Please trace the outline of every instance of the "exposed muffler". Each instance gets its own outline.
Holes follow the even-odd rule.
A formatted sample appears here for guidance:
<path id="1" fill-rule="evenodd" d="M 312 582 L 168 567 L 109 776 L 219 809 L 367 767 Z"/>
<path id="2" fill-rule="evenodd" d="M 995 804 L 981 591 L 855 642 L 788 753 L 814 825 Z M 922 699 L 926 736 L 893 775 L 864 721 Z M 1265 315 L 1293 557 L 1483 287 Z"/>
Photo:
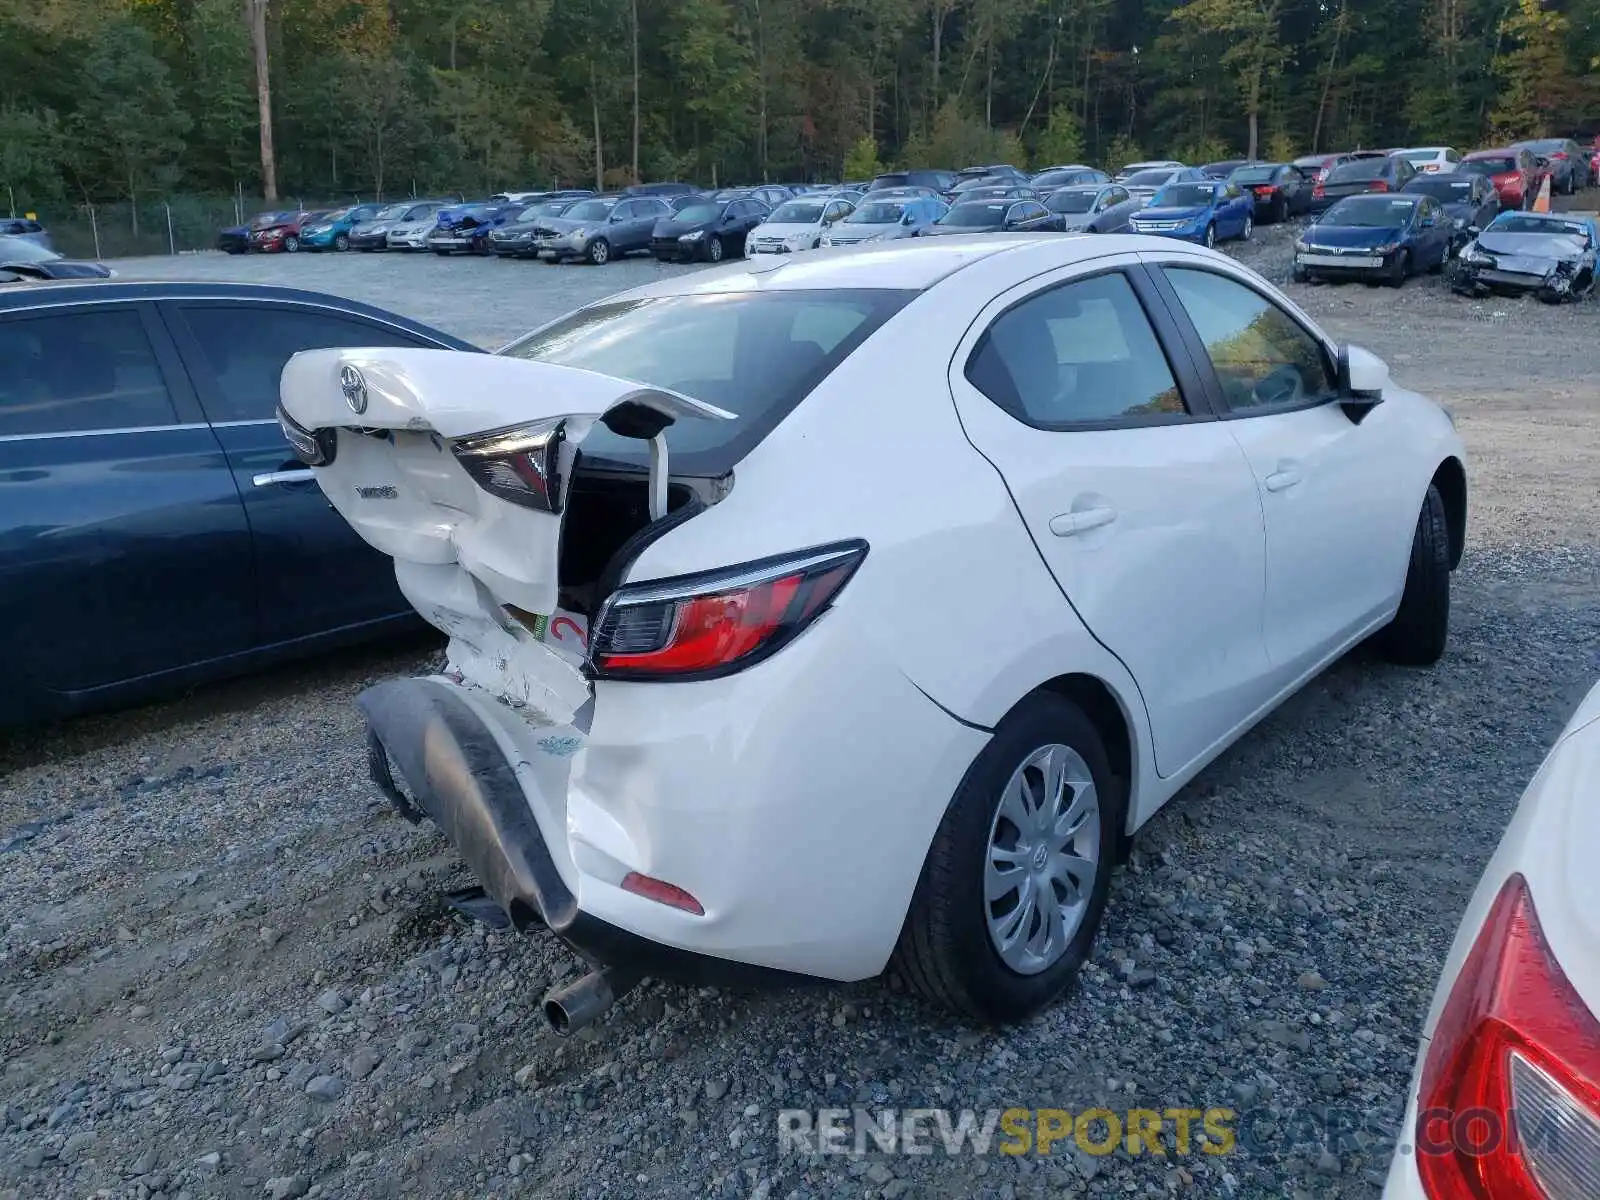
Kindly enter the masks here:
<path id="1" fill-rule="evenodd" d="M 641 975 L 631 969 L 608 967 L 589 973 L 572 983 L 547 994 L 542 1003 L 543 1012 L 552 1029 L 559 1034 L 565 1036 L 595 1021 L 640 981 Z"/>

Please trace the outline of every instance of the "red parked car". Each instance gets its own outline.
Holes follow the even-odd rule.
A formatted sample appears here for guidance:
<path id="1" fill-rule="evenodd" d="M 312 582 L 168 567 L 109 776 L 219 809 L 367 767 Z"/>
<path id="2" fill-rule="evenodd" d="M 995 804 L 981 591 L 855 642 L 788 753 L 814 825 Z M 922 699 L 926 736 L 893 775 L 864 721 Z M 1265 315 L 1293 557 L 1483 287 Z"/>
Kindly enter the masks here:
<path id="1" fill-rule="evenodd" d="M 300 235 L 305 226 L 326 215 L 326 211 L 294 211 L 277 214 L 278 220 L 250 231 L 250 249 L 257 252 L 268 253 L 281 251 L 293 254 L 300 249 Z"/>
<path id="2" fill-rule="evenodd" d="M 1530 209 L 1538 195 L 1547 170 L 1539 165 L 1537 157 L 1526 147 L 1476 151 L 1465 156 L 1456 170 L 1485 176 L 1490 179 L 1499 197 L 1502 208 Z"/>

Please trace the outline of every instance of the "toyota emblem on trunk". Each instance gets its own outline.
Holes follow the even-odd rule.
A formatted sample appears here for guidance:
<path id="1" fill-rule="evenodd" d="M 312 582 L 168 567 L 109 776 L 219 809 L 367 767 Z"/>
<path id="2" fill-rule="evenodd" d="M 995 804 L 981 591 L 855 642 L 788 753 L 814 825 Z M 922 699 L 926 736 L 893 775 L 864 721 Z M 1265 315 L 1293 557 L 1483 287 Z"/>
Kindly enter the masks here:
<path id="1" fill-rule="evenodd" d="M 348 364 L 341 367 L 340 384 L 345 400 L 353 412 L 359 415 L 365 412 L 368 406 L 368 392 L 364 377 L 358 368 Z"/>

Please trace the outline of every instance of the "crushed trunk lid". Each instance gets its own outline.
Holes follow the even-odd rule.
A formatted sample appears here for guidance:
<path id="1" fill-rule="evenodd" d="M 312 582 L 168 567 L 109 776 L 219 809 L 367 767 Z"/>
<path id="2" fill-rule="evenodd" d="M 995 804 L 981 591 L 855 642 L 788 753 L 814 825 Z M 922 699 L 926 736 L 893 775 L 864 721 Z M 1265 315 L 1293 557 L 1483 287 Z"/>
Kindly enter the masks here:
<path id="1" fill-rule="evenodd" d="M 517 707 L 531 706 L 556 723 L 567 723 L 589 693 L 579 654 L 569 647 L 546 645 L 545 634 L 558 618 L 558 564 L 566 500 L 579 447 L 598 421 L 617 434 L 650 443 L 650 518 L 665 516 L 669 465 L 665 429 L 679 419 L 733 419 L 732 413 L 681 394 L 577 368 L 513 358 L 433 349 L 317 349 L 293 355 L 282 373 L 280 421 L 332 505 L 368 543 L 396 560 L 397 581 L 421 616 L 451 636 L 451 667 Z"/>

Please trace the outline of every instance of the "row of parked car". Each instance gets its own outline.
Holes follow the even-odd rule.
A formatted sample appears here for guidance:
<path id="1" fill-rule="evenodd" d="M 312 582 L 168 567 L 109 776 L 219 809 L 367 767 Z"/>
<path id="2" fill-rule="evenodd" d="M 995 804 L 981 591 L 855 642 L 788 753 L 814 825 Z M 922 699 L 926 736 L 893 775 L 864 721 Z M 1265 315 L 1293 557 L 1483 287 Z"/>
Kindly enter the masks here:
<path id="1" fill-rule="evenodd" d="M 680 182 L 646 184 L 605 195 L 585 189 L 499 194 L 471 204 L 424 198 L 321 212 L 268 213 L 220 234 L 219 247 L 231 252 L 402 251 L 481 255 L 601 265 L 628 254 L 648 253 L 663 261 L 702 261 L 898 239 L 1007 231 L 1150 234 L 1209 244 L 1251 237 L 1256 225 L 1310 215 L 1314 223 L 1296 245 L 1295 276 L 1301 280 L 1364 278 L 1398 285 L 1415 272 L 1444 270 L 1506 210 L 1528 211 L 1548 178 L 1553 190 L 1569 193 L 1596 183 L 1596 150 L 1564 138 L 1462 154 L 1447 146 L 1348 151 L 1274 162 L 1237 159 L 1192 166 L 1171 159 L 1131 163 L 1113 175 L 1083 164 L 1058 165 L 1028 175 L 1011 164 L 888 172 L 861 184 L 777 184 L 705 190 Z M 1594 245 L 1573 246 L 1570 295 L 1587 294 L 1584 257 Z M 1466 291 L 1490 285 L 1475 276 Z"/>

